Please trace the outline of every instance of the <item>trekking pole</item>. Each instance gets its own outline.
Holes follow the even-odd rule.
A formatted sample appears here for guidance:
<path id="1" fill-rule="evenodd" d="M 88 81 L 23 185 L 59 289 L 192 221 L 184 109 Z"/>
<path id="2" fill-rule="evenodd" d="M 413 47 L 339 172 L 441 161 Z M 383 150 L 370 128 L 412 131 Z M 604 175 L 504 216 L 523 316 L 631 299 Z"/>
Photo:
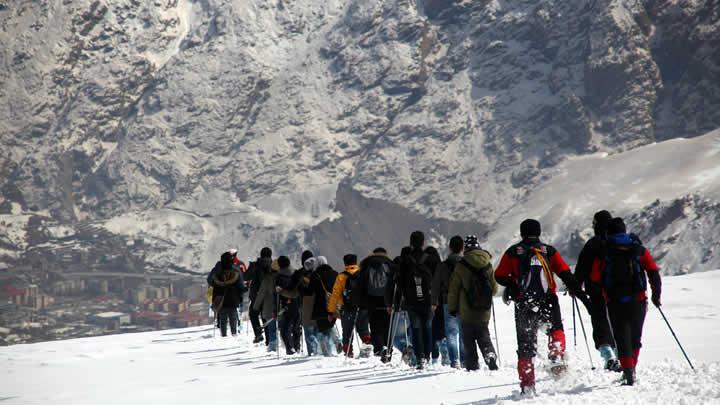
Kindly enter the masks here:
<path id="1" fill-rule="evenodd" d="M 359 306 L 357 310 L 356 310 L 354 318 L 352 323 L 352 327 L 350 335 L 347 349 L 345 355 L 345 359 L 346 361 L 349 357 L 351 350 L 353 350 L 354 338 L 354 337 L 356 330 L 355 325 L 357 321 L 359 314 L 360 309 Z M 359 348 L 358 350 L 358 355 L 359 353 Z"/>
<path id="2" fill-rule="evenodd" d="M 276 293 L 276 327 L 276 342 L 277 358 L 280 359 L 280 331 L 279 327 L 280 307 L 280 294 Z"/>
<path id="3" fill-rule="evenodd" d="M 574 346 L 576 349 L 577 345 L 577 339 L 576 318 L 576 314 L 575 299 L 574 297 L 572 298 L 573 302 L 572 308 L 573 322 L 573 330 Z"/>
<path id="4" fill-rule="evenodd" d="M 679 347 L 691 368 L 695 373 L 695 369 L 690 359 L 684 349 L 665 315 L 660 306 L 655 307 L 658 309 L 662 316 L 672 335 L 676 341 Z"/>
<path id="5" fill-rule="evenodd" d="M 496 343 L 496 349 L 497 361 L 500 362 L 500 356 L 499 343 L 497 329 L 496 318 L 494 304 L 494 300 L 493 300 L 491 305 L 493 321 L 494 330 Z"/>
<path id="6" fill-rule="evenodd" d="M 584 338 L 586 345 L 587 351 L 591 366 L 591 370 L 595 370 L 595 367 L 593 363 L 592 357 L 587 338 L 586 332 L 579 307 L 577 303 L 577 301 L 575 297 L 573 297 L 572 300 L 574 306 L 577 306 L 577 313 L 580 323 Z"/>

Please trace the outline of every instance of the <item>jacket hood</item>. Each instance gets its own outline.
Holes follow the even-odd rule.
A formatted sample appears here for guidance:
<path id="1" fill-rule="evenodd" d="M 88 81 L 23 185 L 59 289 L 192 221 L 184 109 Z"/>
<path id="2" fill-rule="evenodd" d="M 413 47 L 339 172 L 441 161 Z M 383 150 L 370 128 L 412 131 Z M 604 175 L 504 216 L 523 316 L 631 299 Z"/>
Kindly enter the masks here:
<path id="1" fill-rule="evenodd" d="M 463 257 L 472 267 L 468 270 L 473 271 L 478 271 L 481 269 L 483 269 L 491 263 L 492 256 L 487 251 L 480 249 L 475 249 L 470 251 L 466 251 Z"/>
<path id="2" fill-rule="evenodd" d="M 353 275 L 359 271 L 359 265 L 355 264 L 350 264 L 352 265 L 346 265 L 343 269 L 352 275 Z"/>
<path id="3" fill-rule="evenodd" d="M 240 272 L 230 269 L 226 269 L 220 271 L 213 276 L 213 280 L 216 285 L 220 287 L 224 287 L 235 284 L 238 280 L 240 276 Z"/>

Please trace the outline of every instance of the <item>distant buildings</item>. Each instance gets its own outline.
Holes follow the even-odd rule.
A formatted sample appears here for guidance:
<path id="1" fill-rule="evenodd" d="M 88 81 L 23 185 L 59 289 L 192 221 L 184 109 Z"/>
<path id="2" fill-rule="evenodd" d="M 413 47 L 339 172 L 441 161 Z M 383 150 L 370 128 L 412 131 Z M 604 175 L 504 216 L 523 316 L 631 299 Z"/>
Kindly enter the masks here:
<path id="1" fill-rule="evenodd" d="M 50 306 L 55 301 L 52 297 L 46 294 L 40 293 L 38 286 L 34 284 L 29 284 L 24 286 L 12 285 L 13 284 L 3 286 L 0 293 L 6 300 L 18 306 L 25 307 L 36 310 L 41 310 Z"/>
<path id="2" fill-rule="evenodd" d="M 104 312 L 102 313 L 95 314 L 90 317 L 89 321 L 94 324 L 103 327 L 108 330 L 119 330 L 121 326 L 125 325 L 129 325 L 131 322 L 131 318 L 129 314 L 118 312 Z"/>

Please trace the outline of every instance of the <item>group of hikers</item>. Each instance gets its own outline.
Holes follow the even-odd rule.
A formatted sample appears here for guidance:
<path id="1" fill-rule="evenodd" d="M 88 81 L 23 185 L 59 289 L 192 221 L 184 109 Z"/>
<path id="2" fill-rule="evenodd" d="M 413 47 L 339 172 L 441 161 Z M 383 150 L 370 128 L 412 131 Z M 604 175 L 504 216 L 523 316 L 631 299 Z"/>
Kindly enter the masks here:
<path id="1" fill-rule="evenodd" d="M 273 260 L 271 248 L 263 247 L 258 258 L 246 267 L 237 257 L 237 250 L 225 251 L 206 279 L 212 289 L 213 307 L 222 336 L 226 336 L 229 322 L 231 335 L 238 333 L 238 307 L 242 305 L 244 292 L 249 291 L 249 317 L 255 337 L 254 343 L 266 342 L 268 352 L 279 350 L 278 333 L 288 355 L 299 353 L 304 342 L 308 355 L 355 357 L 353 337 L 358 336 L 359 356 L 378 356 L 384 362 L 392 361 L 393 347 L 398 348 L 406 362 L 422 369 L 432 362 L 472 370 L 480 369 L 478 347 L 487 369 L 498 370 L 497 355 L 489 331 L 494 296 L 498 291 L 498 284 L 504 287 L 502 296 L 505 304 L 514 303 L 517 344 L 517 368 L 522 394 L 535 393 L 535 370 L 533 360 L 537 353 L 537 332 L 540 328 L 548 335 L 548 358 L 551 372 L 559 376 L 566 370 L 565 355 L 566 341 L 554 275 L 562 281 L 578 309 L 577 301 L 583 303 L 591 316 L 594 342 L 607 370 L 622 372 L 623 385 L 634 385 L 647 303 L 647 285 L 649 280 L 652 304 L 660 307 L 661 279 L 656 263 L 636 235 L 628 233 L 622 218 L 613 218 L 607 210 L 593 215 L 594 236 L 583 247 L 573 273 L 556 248 L 541 241 L 541 223 L 529 218 L 520 224 L 521 241 L 506 249 L 496 269 L 492 264 L 492 255 L 481 247 L 476 236 L 453 236 L 449 241 L 449 255 L 443 261 L 436 247 L 426 246 L 424 234 L 418 230 L 411 234 L 409 246 L 402 248 L 400 255 L 391 259 L 386 249 L 379 247 L 361 261 L 354 253 L 343 256 L 344 269 L 338 272 L 328 264 L 328 260 L 309 251 L 301 252 L 301 267 L 295 269 L 286 255 Z M 335 327 L 339 320 L 341 332 Z"/>

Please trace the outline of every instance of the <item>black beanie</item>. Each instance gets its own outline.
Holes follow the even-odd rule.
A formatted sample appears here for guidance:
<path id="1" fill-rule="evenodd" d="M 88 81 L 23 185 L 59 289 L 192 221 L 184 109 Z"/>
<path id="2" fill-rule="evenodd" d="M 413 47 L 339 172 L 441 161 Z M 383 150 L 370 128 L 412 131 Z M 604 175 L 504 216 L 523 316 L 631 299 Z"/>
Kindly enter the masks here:
<path id="1" fill-rule="evenodd" d="M 525 219 L 520 225 L 520 232 L 522 237 L 539 237 L 541 233 L 541 225 L 538 220 L 532 219 Z"/>
<path id="2" fill-rule="evenodd" d="M 305 265 L 304 264 L 306 260 L 314 256 L 312 252 L 308 250 L 305 250 L 301 255 L 301 264 Z"/>
<path id="3" fill-rule="evenodd" d="M 378 247 L 373 250 L 374 255 L 375 254 L 387 254 L 387 250 L 385 248 L 381 247 Z"/>
<path id="4" fill-rule="evenodd" d="M 233 264 L 233 256 L 228 252 L 226 252 L 221 255 L 221 265 L 222 269 L 231 269 Z"/>
<path id="5" fill-rule="evenodd" d="M 622 233 L 626 233 L 626 226 L 622 218 L 616 217 L 610 220 L 607 226 L 607 233 L 610 235 Z"/>
<path id="6" fill-rule="evenodd" d="M 265 247 L 261 249 L 260 253 L 260 257 L 263 258 L 271 258 L 272 256 L 272 251 L 269 247 Z"/>
<path id="7" fill-rule="evenodd" d="M 289 258 L 286 256 L 279 256 L 277 260 L 279 268 L 286 268 L 290 267 L 290 263 L 291 265 Z"/>
<path id="8" fill-rule="evenodd" d="M 450 240 L 449 243 L 449 247 L 452 253 L 458 254 L 463 251 L 464 246 L 464 242 L 462 237 L 458 235 L 454 235 Z"/>
<path id="9" fill-rule="evenodd" d="M 411 233 L 410 238 L 410 246 L 415 249 L 421 249 L 424 243 L 424 236 L 423 232 L 419 231 L 415 231 Z"/>
<path id="10" fill-rule="evenodd" d="M 357 263 L 357 256 L 353 254 L 347 254 L 343 257 L 343 261 L 345 266 L 358 264 Z"/>

